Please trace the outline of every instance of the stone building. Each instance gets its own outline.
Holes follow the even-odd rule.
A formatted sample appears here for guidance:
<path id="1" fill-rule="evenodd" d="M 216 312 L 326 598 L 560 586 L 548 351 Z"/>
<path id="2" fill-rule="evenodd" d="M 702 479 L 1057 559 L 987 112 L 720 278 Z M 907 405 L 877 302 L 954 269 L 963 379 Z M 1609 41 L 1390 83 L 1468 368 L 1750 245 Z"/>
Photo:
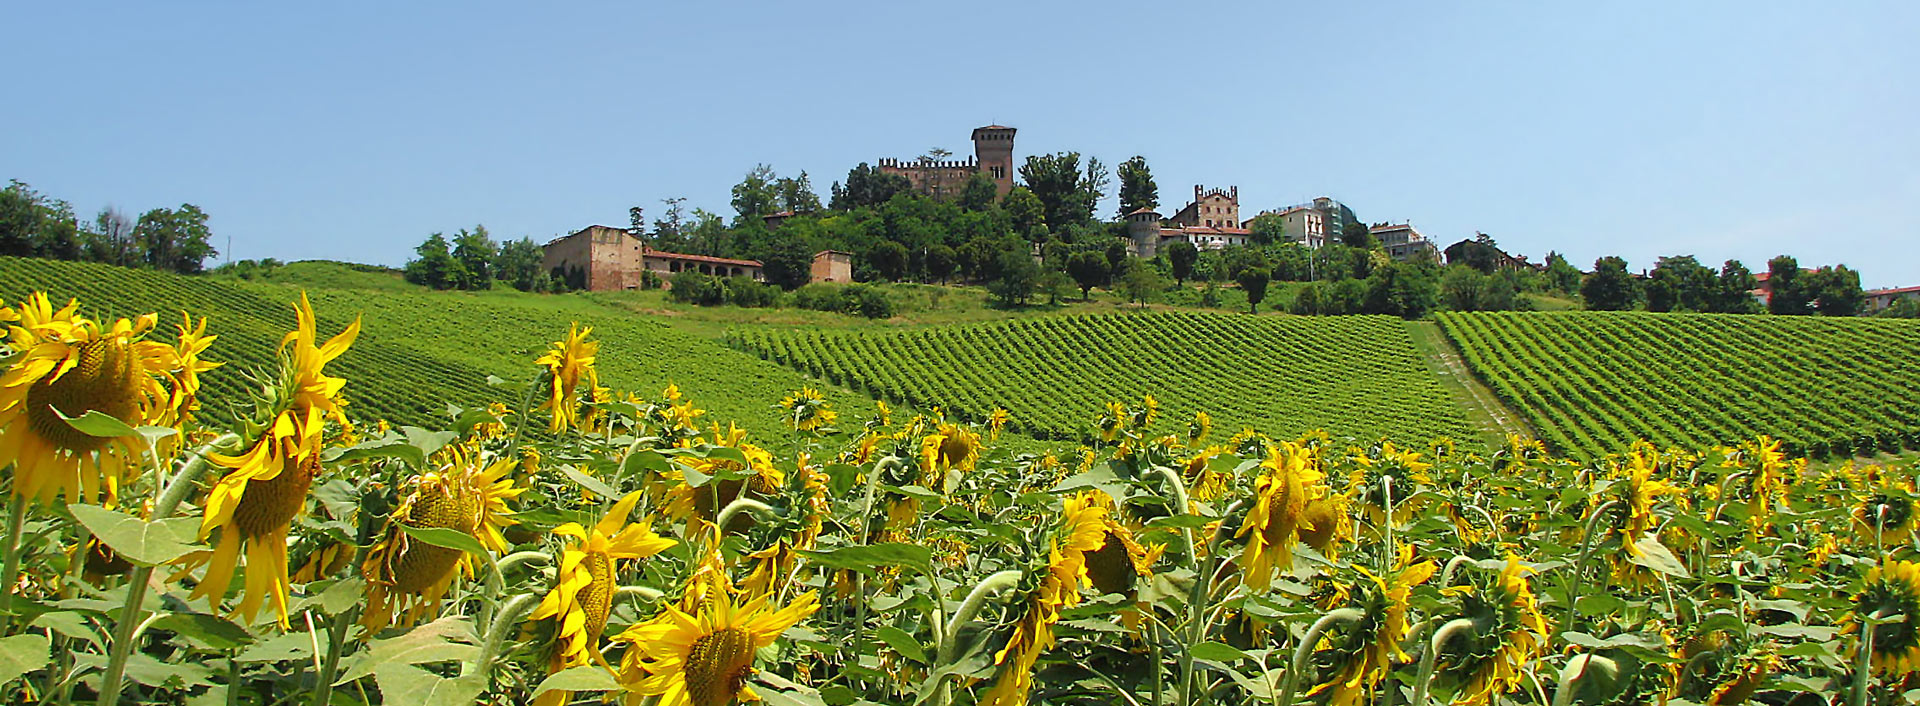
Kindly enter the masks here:
<path id="1" fill-rule="evenodd" d="M 852 254 L 840 251 L 824 250 L 814 255 L 810 268 L 809 282 L 831 282 L 846 283 L 852 281 Z"/>
<path id="2" fill-rule="evenodd" d="M 624 229 L 595 225 L 546 243 L 541 266 L 558 279 L 591 291 L 615 291 L 641 288 L 644 271 L 651 271 L 663 284 L 675 274 L 689 269 L 716 276 L 748 275 L 757 281 L 763 279 L 761 262 L 753 260 L 742 260 L 666 252 L 652 249 Z"/>
<path id="3" fill-rule="evenodd" d="M 1404 261 L 1420 259 L 1433 262 L 1439 262 L 1439 251 L 1434 243 L 1409 224 L 1382 224 L 1371 227 L 1369 231 L 1380 243 L 1388 255 L 1397 261 Z"/>
<path id="4" fill-rule="evenodd" d="M 1195 185 L 1195 200 L 1164 221 L 1159 213 L 1149 209 L 1138 209 L 1126 216 L 1128 237 L 1132 242 L 1134 255 L 1147 258 L 1155 257 L 1161 248 L 1177 240 L 1185 240 L 1201 250 L 1214 250 L 1245 245 L 1250 242 L 1251 234 L 1239 220 L 1237 187 L 1208 189 Z"/>
<path id="5" fill-rule="evenodd" d="M 1281 220 L 1281 241 L 1300 244 L 1311 249 L 1318 249 L 1328 242 L 1329 234 L 1326 214 L 1318 209 L 1305 205 L 1288 208 L 1273 215 Z"/>
<path id="6" fill-rule="evenodd" d="M 1015 128 L 997 125 L 976 128 L 971 132 L 976 155 L 965 160 L 931 161 L 883 158 L 878 161 L 878 167 L 882 172 L 906 177 L 915 189 L 938 198 L 955 197 L 974 173 L 985 174 L 994 182 L 998 196 L 1004 197 L 1013 187 L 1015 165 L 1012 156 Z"/>

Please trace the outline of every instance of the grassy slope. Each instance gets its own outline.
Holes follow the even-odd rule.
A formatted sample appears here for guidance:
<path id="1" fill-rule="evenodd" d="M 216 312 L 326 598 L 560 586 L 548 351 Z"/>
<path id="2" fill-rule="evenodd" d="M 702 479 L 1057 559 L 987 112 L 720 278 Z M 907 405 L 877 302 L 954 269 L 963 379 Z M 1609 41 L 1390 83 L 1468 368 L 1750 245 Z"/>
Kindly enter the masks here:
<path id="1" fill-rule="evenodd" d="M 584 295 L 532 296 L 511 292 L 427 292 L 387 274 L 358 272 L 334 263 L 301 263 L 283 268 L 264 280 L 184 277 L 91 264 L 0 258 L 0 298 L 12 302 L 39 288 L 61 300 L 77 296 L 90 316 L 160 313 L 168 339 L 182 309 L 210 317 L 209 332 L 220 335 L 209 357 L 235 363 L 208 374 L 209 410 L 244 396 L 243 368 L 269 364 L 281 336 L 294 324 L 290 305 L 304 288 L 314 301 L 323 338 L 341 330 L 356 313 L 363 316 L 363 332 L 353 348 L 328 370 L 346 378 L 357 416 L 426 425 L 440 423 L 447 402 L 470 407 L 497 400 L 517 405 L 505 392 L 484 384 L 488 375 L 523 381 L 535 372 L 532 361 L 574 321 L 595 327 L 602 384 L 651 396 L 675 382 L 716 420 L 737 420 L 765 443 L 779 444 L 781 419 L 771 407 L 789 390 L 819 384 L 792 371 Z M 857 426 L 871 415 L 872 399 L 841 389 L 825 389 L 849 427 Z"/>

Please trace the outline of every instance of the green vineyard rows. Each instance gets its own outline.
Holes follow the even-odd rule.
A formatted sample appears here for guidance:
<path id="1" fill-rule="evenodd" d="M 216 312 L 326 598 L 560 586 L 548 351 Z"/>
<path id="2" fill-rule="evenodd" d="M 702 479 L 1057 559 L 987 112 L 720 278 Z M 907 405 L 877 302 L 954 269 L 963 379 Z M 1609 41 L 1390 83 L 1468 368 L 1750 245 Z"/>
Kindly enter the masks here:
<path id="1" fill-rule="evenodd" d="M 1471 439 L 1470 427 L 1417 355 L 1404 323 L 1394 317 L 1258 317 L 1205 313 L 1153 313 L 1054 317 L 902 331 L 791 331 L 735 329 L 728 342 L 772 361 L 886 399 L 917 406 L 941 406 L 966 418 L 981 419 L 996 405 L 1009 409 L 1014 428 L 1040 438 L 1077 439 L 1091 431 L 1088 424 L 1110 400 L 1136 404 L 1149 393 L 1165 403 L 1157 431 L 1177 434 L 1196 411 L 1208 411 L 1220 433 L 1230 434 L 1246 427 L 1281 436 L 1322 428 L 1337 436 Z"/>
<path id="2" fill-rule="evenodd" d="M 1850 455 L 1920 447 L 1920 323 L 1876 319 L 1594 312 L 1514 313 L 1441 313 L 1439 323 L 1472 370 L 1507 404 L 1527 419 L 1547 443 L 1563 453 L 1588 457 L 1623 448 L 1634 438 L 1692 449 L 1766 434 L 1784 440 L 1792 451 L 1813 456 Z"/>
<path id="3" fill-rule="evenodd" d="M 486 385 L 488 375 L 523 383 L 535 372 L 533 361 L 575 321 L 595 328 L 602 385 L 651 397 L 672 382 L 710 413 L 703 421 L 737 421 L 756 430 L 780 429 L 783 416 L 772 407 L 786 392 L 811 383 L 797 373 L 611 305 L 595 294 L 536 296 L 513 292 L 433 292 L 403 284 L 361 288 L 330 288 L 329 282 L 379 279 L 342 271 L 332 263 L 306 263 L 313 286 L 305 287 L 315 307 L 323 340 L 344 328 L 357 315 L 364 315 L 362 333 L 347 354 L 328 366 L 328 373 L 348 379 L 347 393 L 355 419 L 443 427 L 448 403 L 467 407 L 514 397 Z M 272 365 L 281 338 L 294 324 L 293 304 L 303 289 L 299 282 L 263 283 L 208 277 L 191 277 L 86 263 L 0 257 L 0 299 L 15 304 L 32 291 L 47 291 L 58 306 L 78 297 L 82 314 L 98 319 L 158 312 L 161 324 L 153 338 L 171 343 L 183 310 L 209 319 L 207 333 L 218 336 L 207 356 L 229 364 L 205 375 L 205 399 L 220 401 L 202 412 L 221 420 L 232 417 L 226 403 L 244 399 L 250 385 L 242 371 Z M 855 427 L 871 413 L 871 400 L 850 393 L 823 390 Z M 775 436 L 759 442 L 782 447 L 785 440 Z"/>

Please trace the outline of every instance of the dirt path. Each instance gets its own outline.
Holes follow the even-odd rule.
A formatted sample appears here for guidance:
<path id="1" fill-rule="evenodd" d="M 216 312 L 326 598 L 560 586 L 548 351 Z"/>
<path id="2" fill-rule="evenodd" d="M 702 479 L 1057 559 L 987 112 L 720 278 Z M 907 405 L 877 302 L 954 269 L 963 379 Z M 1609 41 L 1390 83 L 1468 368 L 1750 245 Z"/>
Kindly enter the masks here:
<path id="1" fill-rule="evenodd" d="M 1508 408 L 1472 374 L 1457 351 L 1434 322 L 1413 321 L 1408 324 L 1417 347 L 1432 370 L 1441 377 L 1443 384 L 1468 411 L 1470 418 L 1491 443 L 1504 443 L 1505 437 L 1511 434 L 1533 439 L 1532 432 L 1521 419 Z"/>

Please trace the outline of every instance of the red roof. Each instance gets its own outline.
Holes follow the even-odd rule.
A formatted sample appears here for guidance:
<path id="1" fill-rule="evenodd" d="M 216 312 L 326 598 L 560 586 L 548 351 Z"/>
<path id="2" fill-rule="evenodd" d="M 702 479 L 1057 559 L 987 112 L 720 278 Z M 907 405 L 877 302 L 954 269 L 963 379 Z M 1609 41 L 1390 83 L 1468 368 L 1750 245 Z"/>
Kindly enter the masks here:
<path id="1" fill-rule="evenodd" d="M 741 260 L 699 255 L 685 254 L 648 249 L 643 252 L 643 257 L 649 257 L 716 264 L 756 267 L 762 267 L 762 262 L 755 260 Z"/>
<path id="2" fill-rule="evenodd" d="M 1241 236 L 1251 235 L 1250 231 L 1245 229 L 1207 226 L 1189 226 L 1181 228 L 1162 229 L 1163 236 L 1168 235 L 1176 236 L 1186 234 L 1236 235 Z"/>
<path id="3" fill-rule="evenodd" d="M 1144 214 L 1160 215 L 1158 212 L 1150 208 L 1143 207 L 1134 210 L 1126 214 L 1128 216 Z"/>
<path id="4" fill-rule="evenodd" d="M 1910 293 L 1920 293 L 1920 286 L 1909 286 L 1907 287 L 1893 288 L 1870 290 L 1863 293 L 1867 296 L 1888 295 L 1894 295 Z"/>

